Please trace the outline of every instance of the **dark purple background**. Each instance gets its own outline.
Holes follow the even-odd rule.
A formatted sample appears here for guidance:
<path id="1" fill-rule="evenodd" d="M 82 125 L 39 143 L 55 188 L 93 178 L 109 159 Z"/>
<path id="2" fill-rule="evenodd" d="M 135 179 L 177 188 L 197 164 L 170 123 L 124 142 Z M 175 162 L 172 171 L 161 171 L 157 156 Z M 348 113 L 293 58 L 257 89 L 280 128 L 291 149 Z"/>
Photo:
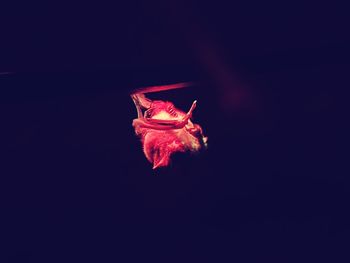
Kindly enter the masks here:
<path id="1" fill-rule="evenodd" d="M 210 4 L 200 1 L 152 1 L 110 5 L 98 3 L 43 5 L 29 2 L 20 6 L 2 8 L 0 49 L 1 185 L 1 262 L 114 262 L 159 260 L 166 262 L 311 262 L 322 259 L 333 262 L 344 260 L 349 232 L 348 202 L 350 186 L 345 168 L 346 158 L 341 151 L 345 144 L 346 105 L 341 98 L 347 98 L 344 90 L 349 87 L 349 20 L 347 8 L 335 3 L 293 3 L 240 1 L 229 4 L 216 1 Z M 154 171 L 143 155 L 140 144 L 130 124 L 137 113 L 128 93 L 136 87 L 197 80 L 197 85 L 188 89 L 152 94 L 152 98 L 172 100 L 179 108 L 186 110 L 195 98 L 199 101 L 193 120 L 200 124 L 209 139 L 209 150 L 198 155 L 176 155 L 170 168 Z"/>

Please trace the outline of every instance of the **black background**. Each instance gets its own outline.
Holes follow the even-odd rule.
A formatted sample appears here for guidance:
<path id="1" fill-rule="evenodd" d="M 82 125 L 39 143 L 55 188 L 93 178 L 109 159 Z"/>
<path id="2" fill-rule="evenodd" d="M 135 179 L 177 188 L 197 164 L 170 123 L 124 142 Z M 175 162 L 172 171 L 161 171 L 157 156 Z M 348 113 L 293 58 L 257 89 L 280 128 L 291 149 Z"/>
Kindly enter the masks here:
<path id="1" fill-rule="evenodd" d="M 344 90 L 349 87 L 349 19 L 346 7 L 336 3 L 240 1 L 234 3 L 191 1 L 153 1 L 120 4 L 84 3 L 28 3 L 2 8 L 0 65 L 1 167 L 1 262 L 119 262 L 160 260 L 164 262 L 309 262 L 322 259 L 332 262 L 344 262 L 349 236 L 348 215 L 349 181 L 345 168 L 346 160 L 344 135 L 347 120 Z M 136 110 L 128 94 L 134 89 L 145 86 L 175 83 L 183 81 L 197 81 L 195 86 L 185 89 L 152 94 L 152 98 L 170 100 L 183 110 L 187 110 L 195 98 L 199 102 L 193 120 L 200 124 L 209 139 L 209 149 L 198 155 L 183 154 L 175 155 L 169 168 L 154 171 L 143 155 L 140 143 L 131 126 Z"/>

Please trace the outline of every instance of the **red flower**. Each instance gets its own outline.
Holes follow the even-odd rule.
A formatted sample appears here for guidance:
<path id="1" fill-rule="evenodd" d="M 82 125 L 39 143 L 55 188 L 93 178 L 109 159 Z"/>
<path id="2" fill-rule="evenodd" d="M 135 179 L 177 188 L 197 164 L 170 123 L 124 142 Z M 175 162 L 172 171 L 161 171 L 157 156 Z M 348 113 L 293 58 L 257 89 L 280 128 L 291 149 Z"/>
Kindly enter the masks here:
<path id="1" fill-rule="evenodd" d="M 186 113 L 176 108 L 171 102 L 158 101 L 152 101 L 146 98 L 144 93 L 187 87 L 188 83 L 181 83 L 172 85 L 151 87 L 138 90 L 131 95 L 137 109 L 138 114 L 138 118 L 133 120 L 133 125 L 135 132 L 141 139 L 143 146 L 143 150 L 147 159 L 153 164 L 153 169 L 169 165 L 171 154 L 178 152 L 190 151 L 195 152 L 206 146 L 207 138 L 203 135 L 201 127 L 197 124 L 193 124 L 191 120 L 192 113 L 196 106 L 196 101 L 194 101 L 190 110 Z M 145 110 L 144 114 L 141 110 Z"/>

